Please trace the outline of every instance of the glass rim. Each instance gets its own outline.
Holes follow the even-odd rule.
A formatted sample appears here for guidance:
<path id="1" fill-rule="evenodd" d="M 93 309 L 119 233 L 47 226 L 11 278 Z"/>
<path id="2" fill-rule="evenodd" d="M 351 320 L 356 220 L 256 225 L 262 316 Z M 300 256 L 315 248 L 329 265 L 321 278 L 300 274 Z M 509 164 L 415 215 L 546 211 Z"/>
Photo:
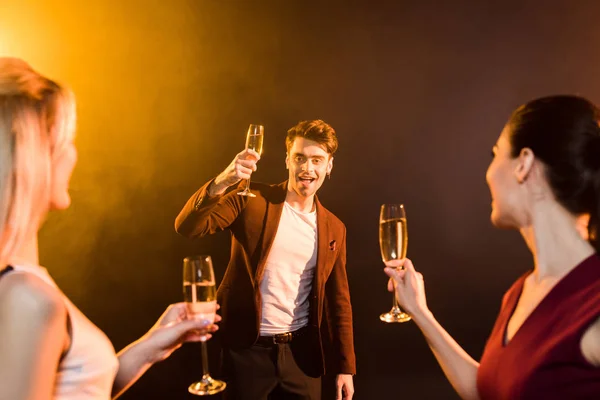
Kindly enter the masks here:
<path id="1" fill-rule="evenodd" d="M 195 255 L 187 256 L 182 260 L 185 262 L 194 261 L 196 260 L 207 259 L 207 258 L 212 260 L 212 258 L 210 255 L 206 254 L 198 254 L 200 255 Z"/>
<path id="2" fill-rule="evenodd" d="M 250 124 L 248 128 L 248 132 L 252 131 L 254 135 L 260 134 L 264 134 L 264 126 L 260 124 Z"/>

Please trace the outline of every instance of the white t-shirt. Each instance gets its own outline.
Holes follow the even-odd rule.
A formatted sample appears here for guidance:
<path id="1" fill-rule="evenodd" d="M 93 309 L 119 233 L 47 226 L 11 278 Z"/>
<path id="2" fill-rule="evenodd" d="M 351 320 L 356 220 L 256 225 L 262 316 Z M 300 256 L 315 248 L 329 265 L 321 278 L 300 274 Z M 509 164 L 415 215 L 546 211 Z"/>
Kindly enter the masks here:
<path id="1" fill-rule="evenodd" d="M 317 224 L 316 211 L 305 213 L 297 211 L 285 201 L 281 217 L 275 237 L 267 258 L 263 277 L 260 283 L 260 288 L 262 299 L 262 315 L 260 329 L 260 335 L 269 336 L 281 333 L 298 330 L 308 324 L 309 310 L 309 298 L 316 266 L 317 256 Z"/>

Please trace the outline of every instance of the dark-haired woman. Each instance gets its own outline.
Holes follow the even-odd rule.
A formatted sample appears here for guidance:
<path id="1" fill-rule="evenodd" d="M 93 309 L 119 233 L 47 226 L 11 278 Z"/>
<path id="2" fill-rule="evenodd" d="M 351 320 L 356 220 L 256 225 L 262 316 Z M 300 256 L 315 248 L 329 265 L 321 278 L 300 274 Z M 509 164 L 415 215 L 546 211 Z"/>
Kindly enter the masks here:
<path id="1" fill-rule="evenodd" d="M 437 322 L 427 307 L 422 275 L 416 271 L 410 259 L 386 267 L 385 271 L 396 283 L 396 296 L 401 304 L 412 316 L 424 335 L 448 379 L 461 397 L 467 399 L 600 399 L 600 240 L 599 236 L 600 190 L 600 112 L 590 101 L 576 96 L 553 96 L 534 100 L 515 110 L 493 148 L 493 158 L 486 175 L 492 198 L 491 221 L 498 228 L 519 230 L 533 256 L 533 268 L 518 279 L 504 296 L 499 315 L 479 363 L 470 357 Z M 403 271 L 389 268 L 404 265 Z M 587 220 L 587 231 L 581 229 Z"/>

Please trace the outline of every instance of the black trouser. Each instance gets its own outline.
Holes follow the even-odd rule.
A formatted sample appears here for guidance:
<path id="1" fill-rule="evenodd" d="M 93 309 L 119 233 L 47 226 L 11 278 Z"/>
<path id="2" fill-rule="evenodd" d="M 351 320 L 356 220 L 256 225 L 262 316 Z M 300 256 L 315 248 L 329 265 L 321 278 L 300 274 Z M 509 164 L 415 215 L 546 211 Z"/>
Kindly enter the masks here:
<path id="1" fill-rule="evenodd" d="M 267 400 L 290 399 L 319 400 L 321 396 L 321 378 L 309 372 L 314 364 L 314 357 L 320 357 L 320 354 L 314 354 L 314 347 L 311 347 L 308 335 L 303 335 L 286 344 L 256 344 L 249 348 L 240 350 L 224 349 L 223 366 L 227 384 L 225 395 L 226 400 Z"/>

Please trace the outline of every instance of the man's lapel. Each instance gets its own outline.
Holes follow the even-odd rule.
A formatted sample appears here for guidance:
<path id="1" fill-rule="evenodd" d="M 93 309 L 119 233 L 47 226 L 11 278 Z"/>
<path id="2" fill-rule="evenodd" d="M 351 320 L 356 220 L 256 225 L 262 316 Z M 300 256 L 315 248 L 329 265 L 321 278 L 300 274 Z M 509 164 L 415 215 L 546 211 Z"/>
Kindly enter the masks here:
<path id="1" fill-rule="evenodd" d="M 317 197 L 315 196 L 317 215 L 318 248 L 316 269 L 315 274 L 315 294 L 321 293 L 324 288 L 323 286 L 327 276 L 329 275 L 332 264 L 331 259 L 335 249 L 336 243 L 330 236 L 330 231 L 328 215 L 324 207 L 320 203 Z"/>

